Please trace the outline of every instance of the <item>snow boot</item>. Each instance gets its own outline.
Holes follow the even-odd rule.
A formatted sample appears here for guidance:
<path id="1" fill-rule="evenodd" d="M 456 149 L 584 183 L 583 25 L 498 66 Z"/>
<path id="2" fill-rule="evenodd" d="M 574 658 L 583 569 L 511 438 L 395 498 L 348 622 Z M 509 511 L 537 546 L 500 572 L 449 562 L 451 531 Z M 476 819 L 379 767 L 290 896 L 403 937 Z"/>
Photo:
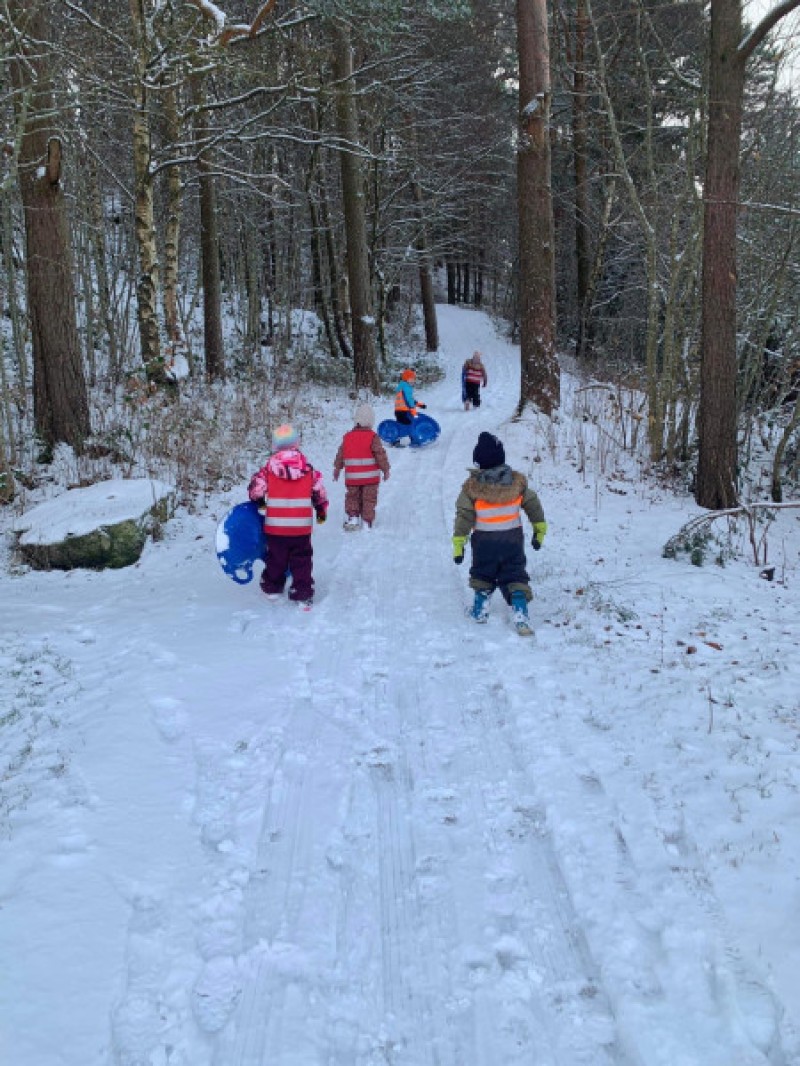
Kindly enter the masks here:
<path id="1" fill-rule="evenodd" d="M 361 529 L 361 518 L 358 516 L 348 516 L 344 523 L 343 528 L 347 531 L 356 531 Z"/>
<path id="2" fill-rule="evenodd" d="M 475 621 L 482 624 L 488 622 L 489 612 L 489 602 L 491 595 L 491 591 L 481 590 L 476 590 L 473 606 L 468 612 L 469 616 Z"/>
<path id="3" fill-rule="evenodd" d="M 527 605 L 527 601 L 525 595 L 520 589 L 512 593 L 511 600 L 511 605 L 513 613 L 513 619 L 515 628 L 518 634 L 522 636 L 533 636 L 533 631 L 528 614 Z"/>

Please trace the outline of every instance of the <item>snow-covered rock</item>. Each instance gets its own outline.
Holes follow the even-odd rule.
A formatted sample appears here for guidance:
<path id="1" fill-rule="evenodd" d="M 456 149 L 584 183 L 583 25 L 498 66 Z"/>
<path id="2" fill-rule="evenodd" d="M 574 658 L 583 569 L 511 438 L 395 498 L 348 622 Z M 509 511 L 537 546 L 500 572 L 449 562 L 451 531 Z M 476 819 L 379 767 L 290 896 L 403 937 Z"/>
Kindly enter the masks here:
<path id="1" fill-rule="evenodd" d="M 139 559 L 148 535 L 156 531 L 171 514 L 174 498 L 174 487 L 149 479 L 118 479 L 68 491 L 36 506 L 21 516 L 15 524 L 18 548 L 25 561 L 35 569 L 115 569 L 131 565 Z"/>

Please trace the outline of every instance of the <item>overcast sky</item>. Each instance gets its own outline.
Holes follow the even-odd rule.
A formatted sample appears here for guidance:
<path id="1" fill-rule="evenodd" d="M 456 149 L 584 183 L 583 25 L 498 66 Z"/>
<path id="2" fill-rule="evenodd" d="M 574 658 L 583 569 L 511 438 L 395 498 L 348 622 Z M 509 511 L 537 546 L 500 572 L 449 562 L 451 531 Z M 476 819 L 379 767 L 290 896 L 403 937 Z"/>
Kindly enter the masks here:
<path id="1" fill-rule="evenodd" d="M 773 45 L 779 43 L 791 53 L 792 59 L 792 65 L 786 76 L 796 90 L 800 92 L 800 11 L 796 11 L 782 20 L 770 35 L 770 41 Z M 745 0 L 744 5 L 745 18 L 753 24 L 767 12 L 777 5 L 778 0 Z"/>

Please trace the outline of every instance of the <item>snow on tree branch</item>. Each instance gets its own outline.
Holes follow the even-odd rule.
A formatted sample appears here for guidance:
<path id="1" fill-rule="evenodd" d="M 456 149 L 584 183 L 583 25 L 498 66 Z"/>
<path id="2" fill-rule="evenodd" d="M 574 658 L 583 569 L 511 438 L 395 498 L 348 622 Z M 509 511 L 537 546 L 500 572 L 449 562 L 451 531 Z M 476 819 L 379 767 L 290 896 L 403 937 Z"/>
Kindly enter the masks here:
<path id="1" fill-rule="evenodd" d="M 197 8 L 203 16 L 212 20 L 216 27 L 218 44 L 225 46 L 233 40 L 244 38 L 253 38 L 261 31 L 266 20 L 275 6 L 277 0 L 266 0 L 256 15 L 251 24 L 242 23 L 227 25 L 227 18 L 223 10 L 211 0 L 188 0 L 191 4 Z"/>
<path id="2" fill-rule="evenodd" d="M 784 17 L 789 14 L 800 6 L 800 0 L 784 0 L 767 13 L 764 17 L 742 41 L 737 50 L 737 54 L 740 59 L 746 61 L 754 52 L 774 26 Z"/>

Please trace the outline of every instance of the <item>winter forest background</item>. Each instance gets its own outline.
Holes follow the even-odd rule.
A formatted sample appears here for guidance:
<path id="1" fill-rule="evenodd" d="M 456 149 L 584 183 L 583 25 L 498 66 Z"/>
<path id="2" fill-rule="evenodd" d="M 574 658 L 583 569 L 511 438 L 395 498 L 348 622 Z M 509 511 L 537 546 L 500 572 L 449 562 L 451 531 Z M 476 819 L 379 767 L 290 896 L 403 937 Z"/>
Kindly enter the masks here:
<path id="1" fill-rule="evenodd" d="M 4 1 L 0 13 L 3 59 L 2 134 L 0 490 L 5 500 L 42 479 L 58 444 L 72 448 L 72 483 L 87 483 L 116 471 L 171 472 L 188 491 L 180 455 L 203 451 L 208 459 L 194 490 L 227 477 L 236 442 L 208 441 L 216 405 L 231 401 L 218 384 L 263 382 L 290 413 L 295 392 L 311 377 L 374 393 L 392 381 L 399 339 L 420 328 L 419 354 L 438 348 L 434 299 L 482 308 L 502 321 L 522 352 L 521 407 L 530 400 L 546 413 L 558 407 L 557 351 L 574 352 L 591 371 L 638 388 L 651 461 L 677 473 L 704 507 L 732 506 L 742 498 L 742 462 L 757 437 L 768 441 L 774 501 L 797 475 L 798 279 L 798 108 L 788 66 L 795 2 L 770 4 L 573 0 L 480 4 L 459 1 L 254 4 L 245 0 L 131 0 L 130 4 Z M 297 311 L 313 312 L 315 327 L 295 345 Z"/>
<path id="2" fill-rule="evenodd" d="M 604 1066 L 798 1066 L 800 1059 L 799 809 L 800 328 L 797 34 L 800 0 L 419 0 L 311 0 L 0 0 L 0 958 L 0 1060 L 30 1066 Z M 329 522 L 314 531 L 315 607 L 305 613 L 227 580 L 216 563 L 214 529 L 265 460 L 271 430 L 291 419 L 331 495 Z M 501 601 L 482 627 L 465 618 L 468 567 L 451 564 L 452 509 L 480 430 L 494 431 L 541 497 L 549 527 L 543 551 L 528 550 L 535 637 L 519 638 Z M 432 448 L 393 449 L 375 530 L 343 531 L 343 485 L 329 476 L 356 403 L 389 418 L 398 372 L 409 364 L 442 433 Z M 86 533 L 87 495 L 130 505 L 145 485 L 172 498 L 134 566 L 37 570 L 19 531 L 48 554 L 52 537 Z M 490 379 L 479 410 L 463 410 L 459 370 L 473 348 L 482 350 Z"/>

